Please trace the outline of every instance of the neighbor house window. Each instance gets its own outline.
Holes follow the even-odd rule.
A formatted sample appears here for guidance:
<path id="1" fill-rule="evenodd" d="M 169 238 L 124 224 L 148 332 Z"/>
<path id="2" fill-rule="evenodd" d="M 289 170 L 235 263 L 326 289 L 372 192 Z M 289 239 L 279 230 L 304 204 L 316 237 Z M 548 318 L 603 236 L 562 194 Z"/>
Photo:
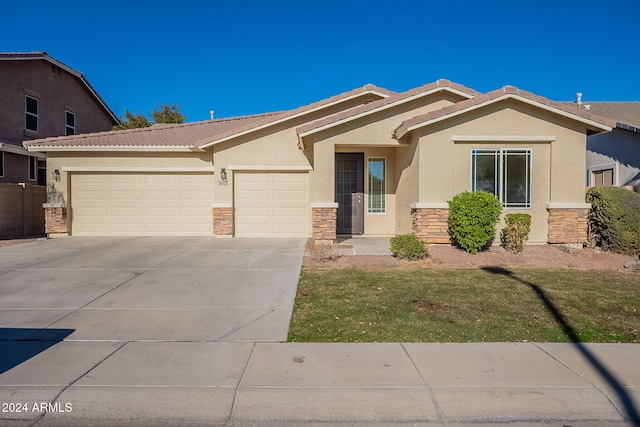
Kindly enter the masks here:
<path id="1" fill-rule="evenodd" d="M 480 190 L 492 193 L 498 197 L 505 208 L 531 208 L 531 149 L 472 149 L 472 171 L 471 182 L 473 191 Z"/>
<path id="2" fill-rule="evenodd" d="M 613 167 L 609 169 L 605 169 L 601 170 L 593 171 L 593 186 L 614 186 L 614 181 L 613 177 L 614 173 Z"/>
<path id="3" fill-rule="evenodd" d="M 38 122 L 39 102 L 36 98 L 26 95 L 25 96 L 25 129 L 34 132 L 38 132 Z"/>
<path id="4" fill-rule="evenodd" d="M 29 180 L 36 180 L 37 168 L 37 161 L 36 157 L 30 156 L 29 159 Z"/>
<path id="5" fill-rule="evenodd" d="M 368 158 L 368 213 L 386 213 L 386 197 L 385 190 L 386 184 L 385 182 L 386 162 L 385 158 Z"/>
<path id="6" fill-rule="evenodd" d="M 74 113 L 70 111 L 65 111 L 65 123 L 66 135 L 74 135 L 76 134 L 75 129 L 75 113 Z"/>

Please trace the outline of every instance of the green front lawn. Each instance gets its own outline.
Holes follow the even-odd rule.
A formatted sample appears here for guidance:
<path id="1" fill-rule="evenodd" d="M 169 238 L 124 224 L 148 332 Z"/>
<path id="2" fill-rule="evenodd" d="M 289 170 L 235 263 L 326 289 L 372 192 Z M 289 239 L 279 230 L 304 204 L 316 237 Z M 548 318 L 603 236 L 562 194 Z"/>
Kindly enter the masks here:
<path id="1" fill-rule="evenodd" d="M 350 269 L 301 274 L 289 335 L 290 342 L 506 342 L 525 341 L 548 342 L 640 342 L 640 273 L 537 269 L 492 270 L 413 269 L 373 270 Z"/>

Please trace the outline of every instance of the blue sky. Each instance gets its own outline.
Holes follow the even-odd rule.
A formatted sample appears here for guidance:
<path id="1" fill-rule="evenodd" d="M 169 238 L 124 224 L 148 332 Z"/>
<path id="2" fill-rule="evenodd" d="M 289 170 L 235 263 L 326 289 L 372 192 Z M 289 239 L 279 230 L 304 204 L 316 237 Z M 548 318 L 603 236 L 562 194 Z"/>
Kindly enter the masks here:
<path id="1" fill-rule="evenodd" d="M 443 77 L 483 92 L 493 90 L 509 84 L 555 100 L 575 100 L 575 92 L 583 92 L 585 101 L 640 101 L 640 24 L 640 1 L 636 0 L 540 0 L 486 1 L 443 0 L 295 1 L 115 0 L 104 2 L 69 0 L 64 2 L 0 0 L 2 23 L 0 27 L 0 51 L 42 51 L 83 73 L 117 115 L 124 116 L 125 108 L 147 115 L 160 104 L 178 104 L 189 121 L 208 120 L 211 108 L 221 117 L 291 109 L 370 83 L 395 91 L 407 90 Z"/>

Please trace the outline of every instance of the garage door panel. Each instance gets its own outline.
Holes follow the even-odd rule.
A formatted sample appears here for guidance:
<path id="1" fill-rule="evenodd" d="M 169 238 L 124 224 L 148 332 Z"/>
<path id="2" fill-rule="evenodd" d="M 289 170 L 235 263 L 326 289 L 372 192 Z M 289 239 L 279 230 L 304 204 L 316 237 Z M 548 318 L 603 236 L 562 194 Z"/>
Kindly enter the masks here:
<path id="1" fill-rule="evenodd" d="M 144 215 L 144 208 L 139 206 L 132 206 L 128 207 L 112 207 L 109 211 L 112 216 L 140 216 Z M 82 212 L 79 213 L 82 214 Z"/>
<path id="2" fill-rule="evenodd" d="M 75 182 L 79 185 L 86 183 L 92 184 L 101 183 L 107 183 L 108 179 L 109 178 L 105 175 L 98 175 L 89 174 L 85 175 L 76 175 L 75 178 L 76 176 Z"/>
<path id="3" fill-rule="evenodd" d="M 199 191 L 185 190 L 181 190 L 179 193 L 179 197 L 181 201 L 185 201 L 192 200 L 198 201 L 204 198 L 209 198 L 210 196 L 210 191 Z"/>
<path id="4" fill-rule="evenodd" d="M 304 208 L 300 207 L 288 207 L 274 207 L 272 211 L 275 219 L 282 218 L 289 218 L 304 217 L 308 211 Z"/>
<path id="5" fill-rule="evenodd" d="M 307 179 L 307 174 L 301 173 L 284 173 L 280 174 L 272 174 L 272 181 L 275 183 L 294 183 L 299 184 L 306 185 Z"/>
<path id="6" fill-rule="evenodd" d="M 206 217 L 208 220 L 211 216 L 211 209 L 207 207 L 203 207 L 195 206 L 192 207 L 188 206 L 181 206 L 177 209 L 179 209 L 179 215 L 182 217 L 197 217 L 199 218 Z"/>
<path id="7" fill-rule="evenodd" d="M 73 174 L 71 180 L 72 234 L 81 235 L 208 235 L 212 233 L 211 206 L 213 199 L 213 174 L 179 174 L 143 173 L 141 174 Z"/>
<path id="8" fill-rule="evenodd" d="M 108 193 L 110 194 L 108 198 L 111 200 L 133 200 L 138 201 L 143 198 L 143 192 L 139 191 L 127 190 L 113 190 Z M 102 193 L 107 193 L 106 191 Z"/>
<path id="9" fill-rule="evenodd" d="M 273 232 L 280 235 L 285 236 L 294 236 L 299 235 L 297 236 L 303 235 L 306 231 L 306 227 L 301 225 L 281 224 L 273 224 Z"/>
<path id="10" fill-rule="evenodd" d="M 148 200 L 160 200 L 167 201 L 165 200 L 173 201 L 177 200 L 178 192 L 176 191 L 145 191 L 145 198 Z"/>
<path id="11" fill-rule="evenodd" d="M 309 231 L 310 213 L 308 199 L 308 173 L 259 172 L 234 173 L 235 197 L 235 224 L 237 236 L 308 237 Z"/>
<path id="12" fill-rule="evenodd" d="M 80 197 L 85 200 L 97 200 L 101 201 L 107 199 L 108 197 L 108 192 L 106 191 L 94 191 L 84 190 L 82 191 L 78 191 L 78 193 L 77 197 Z"/>
<path id="13" fill-rule="evenodd" d="M 298 201 L 305 197 L 305 190 L 280 190 L 278 191 L 274 191 L 273 194 L 275 200 L 293 200 Z"/>
<path id="14" fill-rule="evenodd" d="M 173 184 L 173 183 L 177 184 L 182 182 L 182 176 L 165 174 L 150 174 L 145 177 L 148 184 Z"/>

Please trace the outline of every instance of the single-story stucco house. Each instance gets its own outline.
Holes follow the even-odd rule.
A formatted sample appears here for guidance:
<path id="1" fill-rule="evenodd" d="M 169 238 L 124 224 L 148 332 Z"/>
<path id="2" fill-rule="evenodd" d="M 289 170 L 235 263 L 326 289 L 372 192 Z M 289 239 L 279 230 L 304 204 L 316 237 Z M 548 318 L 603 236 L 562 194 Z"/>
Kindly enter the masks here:
<path id="1" fill-rule="evenodd" d="M 430 243 L 450 243 L 447 225 L 447 201 L 461 191 L 481 189 L 496 193 L 505 207 L 504 213 L 523 212 L 533 216 L 529 243 L 580 243 L 586 240 L 585 163 L 587 136 L 612 130 L 615 122 L 571 105 L 564 105 L 510 86 L 485 94 L 446 80 L 441 80 L 398 94 L 371 84 L 294 110 L 174 125 L 157 125 L 148 128 L 51 138 L 24 142 L 29 151 L 47 153 L 47 174 L 53 178 L 45 208 L 49 235 L 191 235 L 293 237 L 312 237 L 317 240 L 333 240 L 338 233 L 369 236 L 414 233 Z"/>

